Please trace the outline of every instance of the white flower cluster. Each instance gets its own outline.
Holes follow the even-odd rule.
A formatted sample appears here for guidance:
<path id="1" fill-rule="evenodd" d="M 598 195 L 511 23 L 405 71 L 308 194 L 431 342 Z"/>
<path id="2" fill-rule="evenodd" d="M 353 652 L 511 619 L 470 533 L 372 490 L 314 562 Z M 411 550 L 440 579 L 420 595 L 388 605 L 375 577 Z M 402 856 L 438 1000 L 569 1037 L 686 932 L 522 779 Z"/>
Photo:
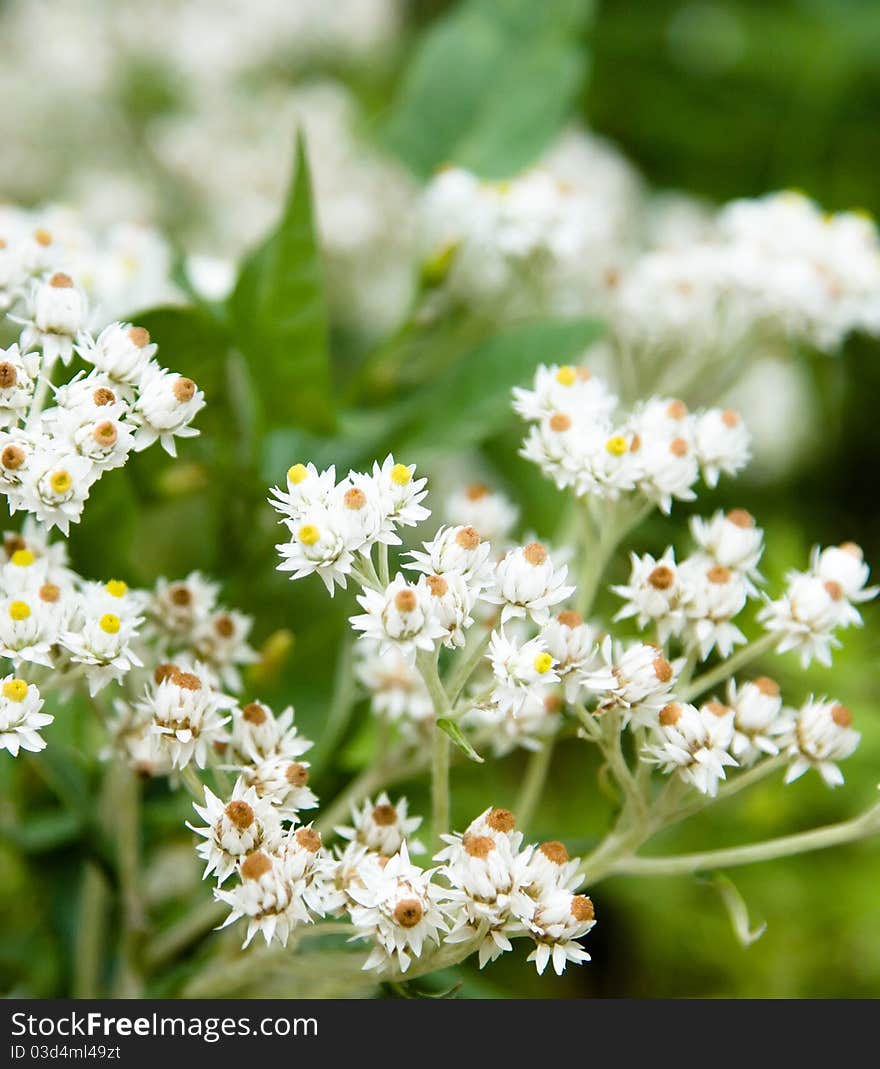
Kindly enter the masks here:
<path id="1" fill-rule="evenodd" d="M 537 369 L 532 388 L 514 390 L 514 408 L 532 425 L 520 454 L 533 462 L 561 489 L 571 488 L 576 495 L 612 500 L 635 493 L 669 513 L 673 499 L 688 501 L 696 499 L 694 487 L 701 475 L 708 486 L 715 486 L 721 474 L 736 475 L 749 460 L 749 436 L 738 413 L 731 410 L 710 409 L 691 414 L 682 400 L 652 397 L 623 417 L 615 415 L 618 402 L 605 383 L 584 367 L 543 365 Z"/>
<path id="2" fill-rule="evenodd" d="M 138 652 L 143 613 L 144 597 L 116 578 L 104 583 L 86 581 L 68 566 L 64 543 L 48 544 L 42 531 L 31 521 L 20 532 L 5 533 L 0 572 L 0 657 L 10 660 L 16 671 L 27 670 L 55 686 L 72 686 L 75 681 L 84 679 L 92 696 L 111 682 L 118 682 L 142 662 Z"/>
<path id="3" fill-rule="evenodd" d="M 457 166 L 440 170 L 424 191 L 420 207 L 421 249 L 425 273 L 434 284 L 442 282 L 442 296 L 457 303 L 497 308 L 502 315 L 540 310 L 570 311 L 598 303 L 609 274 L 615 273 L 633 238 L 637 181 L 631 168 L 610 145 L 596 137 L 573 130 L 561 137 L 537 167 L 505 181 L 489 182 Z"/>
<path id="4" fill-rule="evenodd" d="M 314 573 L 318 574 L 332 597 L 336 584 L 344 588 L 353 568 L 369 558 L 374 544 L 399 545 L 401 540 L 395 529 L 417 525 L 431 513 L 419 503 L 426 497 L 425 478 L 414 478 L 415 465 L 398 464 L 390 454 L 381 465 L 375 463 L 372 474 L 353 472 L 337 484 L 333 467 L 319 473 L 313 465 L 294 464 L 287 472 L 287 491 L 274 487 L 271 502 L 290 532 L 290 541 L 277 547 L 284 560 L 278 570 L 292 572 L 291 579 L 299 579 Z"/>
<path id="5" fill-rule="evenodd" d="M 860 547 L 853 543 L 845 543 L 840 546 L 813 549 L 810 568 L 807 572 L 791 571 L 787 577 L 787 589 L 779 600 L 768 601 L 759 616 L 769 632 L 778 636 L 777 652 L 798 651 L 803 667 L 808 666 L 814 658 L 826 666 L 831 664 L 831 650 L 841 644 L 834 632 L 854 625 L 860 626 L 863 620 L 855 604 L 874 599 L 880 587 L 867 587 L 869 572 Z"/>
<path id="6" fill-rule="evenodd" d="M 106 472 L 124 465 L 132 451 L 141 451 L 158 440 L 169 455 L 176 455 L 175 438 L 197 435 L 191 421 L 205 404 L 203 394 L 192 380 L 162 368 L 154 358 L 157 348 L 145 329 L 122 322 L 110 323 L 95 336 L 90 332 L 87 296 L 71 274 L 54 266 L 54 241 L 48 231 L 39 230 L 0 242 L 0 301 L 7 306 L 7 319 L 23 325 L 18 341 L 0 350 L 0 484 L 11 513 L 22 510 L 35 516 L 48 527 L 58 527 L 66 536 L 71 522 L 78 522 L 92 487 Z M 69 366 L 76 353 L 88 367 L 60 386 L 51 382 L 57 361 Z M 54 404 L 44 407 L 51 388 Z"/>

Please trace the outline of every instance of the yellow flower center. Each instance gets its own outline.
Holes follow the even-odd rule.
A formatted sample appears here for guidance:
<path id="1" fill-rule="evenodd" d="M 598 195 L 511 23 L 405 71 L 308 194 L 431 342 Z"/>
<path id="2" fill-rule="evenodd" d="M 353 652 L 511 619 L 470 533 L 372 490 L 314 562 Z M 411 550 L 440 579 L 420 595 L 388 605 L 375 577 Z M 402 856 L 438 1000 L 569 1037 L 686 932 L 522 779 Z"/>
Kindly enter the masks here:
<path id="1" fill-rule="evenodd" d="M 102 616 L 99 622 L 99 626 L 106 634 L 114 635 L 118 633 L 120 629 L 120 620 L 118 616 L 111 613 L 107 613 Z"/>
<path id="2" fill-rule="evenodd" d="M 297 485 L 306 479 L 308 475 L 307 467 L 301 463 L 293 464 L 288 470 L 287 477 L 289 483 Z"/>
<path id="3" fill-rule="evenodd" d="M 628 444 L 626 438 L 622 435 L 615 435 L 606 440 L 606 450 L 613 456 L 619 457 L 626 453 L 628 448 Z"/>
<path id="4" fill-rule="evenodd" d="M 26 567 L 32 565 L 36 560 L 34 553 L 30 550 L 25 548 L 17 550 L 11 555 L 11 563 L 20 567 Z"/>
<path id="5" fill-rule="evenodd" d="M 105 584 L 105 591 L 114 598 L 122 598 L 128 591 L 128 586 L 123 580 L 112 579 Z"/>
<path id="6" fill-rule="evenodd" d="M 19 600 L 11 601 L 9 608 L 9 616 L 15 621 L 22 621 L 27 619 L 31 614 L 31 610 L 29 606 L 26 602 Z"/>
<path id="7" fill-rule="evenodd" d="M 575 367 L 566 365 L 559 368 L 556 374 L 556 381 L 560 384 L 567 387 L 573 385 L 577 379 L 577 373 Z"/>
<path id="8" fill-rule="evenodd" d="M 2 693 L 4 698 L 16 702 L 22 702 L 28 693 L 28 684 L 22 679 L 15 678 L 4 683 L 2 687 Z"/>
<path id="9" fill-rule="evenodd" d="M 73 481 L 71 475 L 65 470 L 61 469 L 52 473 L 49 480 L 52 491 L 58 494 L 65 494 L 71 489 Z"/>
<path id="10" fill-rule="evenodd" d="M 537 673 L 544 674 L 551 669 L 553 662 L 552 656 L 548 652 L 544 652 L 537 655 L 534 660 L 534 668 Z"/>
<path id="11" fill-rule="evenodd" d="M 405 486 L 412 480 L 412 474 L 410 470 L 407 466 L 398 463 L 393 466 L 390 473 L 390 477 L 393 482 L 400 486 Z"/>
<path id="12" fill-rule="evenodd" d="M 316 544 L 320 538 L 320 532 L 317 526 L 310 524 L 305 524 L 299 529 L 298 538 L 303 544 L 311 546 Z"/>

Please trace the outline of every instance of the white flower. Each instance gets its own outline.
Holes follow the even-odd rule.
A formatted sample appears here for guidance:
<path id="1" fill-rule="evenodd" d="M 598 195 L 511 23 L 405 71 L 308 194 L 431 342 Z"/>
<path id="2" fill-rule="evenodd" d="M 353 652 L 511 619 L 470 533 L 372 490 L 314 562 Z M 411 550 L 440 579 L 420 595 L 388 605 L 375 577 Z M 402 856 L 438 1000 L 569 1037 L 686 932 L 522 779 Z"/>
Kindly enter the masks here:
<path id="1" fill-rule="evenodd" d="M 31 434 L 17 429 L 9 433 L 0 430 L 0 486 L 8 501 L 10 513 L 25 507 L 26 484 L 30 482 L 36 447 L 35 439 Z"/>
<path id="2" fill-rule="evenodd" d="M 423 679 L 406 654 L 398 648 L 382 650 L 379 643 L 363 638 L 357 643 L 355 670 L 359 681 L 369 692 L 373 711 L 392 720 L 405 719 L 416 723 L 434 716 L 433 704 Z"/>
<path id="3" fill-rule="evenodd" d="M 731 620 L 744 608 L 748 596 L 747 581 L 741 574 L 698 554 L 679 564 L 679 575 L 683 592 L 682 599 L 686 620 L 684 635 L 685 644 L 698 650 L 701 660 L 705 660 L 716 646 L 721 657 L 729 657 L 735 645 L 746 643 L 746 637 Z"/>
<path id="4" fill-rule="evenodd" d="M 437 640 L 447 637 L 447 631 L 432 612 L 431 595 L 426 585 L 408 583 L 400 573 L 383 591 L 368 589 L 356 598 L 365 613 L 349 618 L 354 630 L 362 632 L 365 637 L 377 641 L 383 650 L 395 647 L 412 658 L 417 650 L 432 651 Z"/>
<path id="5" fill-rule="evenodd" d="M 321 578 L 332 598 L 336 584 L 346 589 L 346 577 L 350 574 L 354 560 L 352 551 L 348 547 L 339 521 L 338 510 L 324 505 L 313 505 L 295 521 L 286 521 L 291 531 L 291 541 L 275 545 L 284 560 L 277 566 L 278 570 L 292 572 L 291 579 L 296 580 L 314 573 Z"/>
<path id="6" fill-rule="evenodd" d="M 756 526 L 754 518 L 746 510 L 736 509 L 725 514 L 719 510 L 709 520 L 698 516 L 691 517 L 690 526 L 692 535 L 700 550 L 719 564 L 743 575 L 748 581 L 749 595 L 755 594 L 754 582 L 760 582 L 762 578 L 758 570 L 758 564 L 763 552 L 763 530 Z"/>
<path id="7" fill-rule="evenodd" d="M 852 714 L 848 708 L 825 698 L 815 699 L 811 698 L 796 712 L 787 752 L 788 756 L 792 759 L 785 778 L 787 784 L 801 777 L 811 767 L 815 768 L 829 787 L 839 786 L 844 782 L 844 778 L 836 762 L 850 757 L 857 749 L 861 736 L 852 727 Z"/>
<path id="8" fill-rule="evenodd" d="M 861 624 L 861 616 L 846 598 L 839 583 L 810 573 L 792 572 L 787 576 L 788 586 L 781 599 L 768 602 L 760 612 L 759 618 L 768 631 L 780 637 L 775 649 L 780 653 L 795 649 L 799 652 L 802 666 L 806 668 L 814 658 L 826 666 L 831 666 L 831 649 L 839 646 L 840 642 L 833 633 L 835 628 Z"/>
<path id="9" fill-rule="evenodd" d="M 207 622 L 217 603 L 218 585 L 208 580 L 197 571 L 193 571 L 183 580 L 171 580 L 161 577 L 157 580 L 148 608 L 152 623 L 163 634 L 191 641 L 196 630 Z"/>
<path id="10" fill-rule="evenodd" d="M 231 742 L 234 750 L 241 756 L 243 764 L 252 763 L 256 764 L 266 759 L 278 757 L 290 760 L 297 759 L 310 749 L 314 743 L 300 734 L 294 723 L 294 707 L 288 707 L 276 716 L 268 705 L 255 701 L 233 710 Z"/>
<path id="11" fill-rule="evenodd" d="M 562 413 L 586 422 L 603 422 L 610 418 L 619 401 L 610 391 L 602 379 L 591 374 L 587 368 L 568 365 L 554 365 L 539 365 L 536 371 L 532 389 L 513 388 L 513 409 L 525 419 L 532 422 L 540 422 L 556 413 Z"/>
<path id="12" fill-rule="evenodd" d="M 438 946 L 448 926 L 441 902 L 442 891 L 431 879 L 431 874 L 410 863 L 406 842 L 384 865 L 367 864 L 362 867 L 361 880 L 349 884 L 348 894 L 353 901 L 349 911 L 356 935 L 373 943 L 374 948 L 364 965 L 365 969 L 385 967 L 396 962 L 402 972 L 407 972 L 413 957 L 421 957 L 425 946 Z"/>
<path id="13" fill-rule="evenodd" d="M 214 872 L 218 885 L 222 885 L 235 870 L 241 858 L 259 850 L 271 853 L 279 847 L 282 835 L 280 820 L 277 811 L 270 803 L 259 798 L 253 787 L 247 789 L 240 778 L 235 784 L 230 800 L 226 804 L 206 787 L 204 791 L 205 802 L 203 806 L 194 803 L 193 807 L 205 823 L 203 828 L 188 823 L 188 827 L 207 841 L 197 845 L 197 853 L 206 863 L 203 879 Z"/>
<path id="14" fill-rule="evenodd" d="M 571 610 L 564 610 L 542 628 L 541 637 L 554 661 L 554 670 L 563 684 L 567 701 L 574 701 L 580 688 L 586 686 L 592 689 L 606 689 L 614 686 L 615 682 L 613 675 L 603 667 L 598 648 L 598 630 L 587 624 L 579 614 Z"/>
<path id="15" fill-rule="evenodd" d="M 492 633 L 488 654 L 496 682 L 490 701 L 502 711 L 512 713 L 515 717 L 530 698 L 543 702 L 549 688 L 560 680 L 554 668 L 554 661 L 541 635 L 521 644 L 514 638 L 508 637 L 503 629 Z"/>
<path id="16" fill-rule="evenodd" d="M 561 975 L 569 961 L 579 964 L 590 960 L 590 956 L 577 941 L 589 932 L 595 924 L 595 912 L 591 899 L 584 895 L 576 895 L 562 888 L 550 888 L 540 895 L 533 915 L 529 922 L 529 928 L 536 945 L 527 960 L 534 961 L 539 975 L 543 973 L 548 963 L 552 962 L 555 973 Z"/>
<path id="17" fill-rule="evenodd" d="M 269 502 L 284 517 L 297 523 L 314 506 L 326 507 L 330 505 L 335 489 L 335 466 L 319 473 L 312 463 L 305 465 L 298 462 L 289 468 L 287 474 L 287 490 L 284 491 L 277 487 L 272 488 Z"/>
<path id="18" fill-rule="evenodd" d="M 171 665 L 160 681 L 147 690 L 138 707 L 152 719 L 151 731 L 156 735 L 174 767 L 183 768 L 192 760 L 200 767 L 205 767 L 210 746 L 222 738 L 222 729 L 229 719 L 221 713 L 235 704 L 233 699 L 215 690 L 206 679 L 194 672 L 181 671 Z"/>
<path id="19" fill-rule="evenodd" d="M 474 591 L 463 576 L 454 572 L 450 572 L 443 575 L 425 575 L 420 578 L 418 586 L 427 592 L 428 610 L 445 633 L 442 644 L 452 648 L 464 646 L 466 639 L 466 631 L 474 622 L 470 614 L 474 603 Z"/>
<path id="20" fill-rule="evenodd" d="M 392 531 L 396 525 L 415 526 L 427 519 L 431 511 L 419 503 L 427 496 L 427 478 L 415 478 L 415 465 L 406 465 L 396 462 L 390 454 L 380 466 L 376 461 L 373 466 L 373 478 L 384 500 L 386 516 L 385 527 L 386 531 Z"/>
<path id="21" fill-rule="evenodd" d="M 88 682 L 90 695 L 94 696 L 111 681 L 119 681 L 134 667 L 140 667 L 144 664 L 132 648 L 132 644 L 138 637 L 138 629 L 144 618 L 125 611 L 120 608 L 117 612 L 104 612 L 99 617 L 87 616 L 80 625 L 59 635 L 59 641 L 69 653 L 72 662 L 83 665 Z"/>
<path id="22" fill-rule="evenodd" d="M 312 919 L 305 901 L 306 881 L 302 874 L 292 871 L 285 854 L 257 851 L 247 855 L 237 866 L 242 883 L 228 891 L 215 888 L 214 897 L 230 907 L 231 913 L 221 927 L 225 927 L 245 916 L 248 921 L 243 947 L 247 947 L 258 931 L 262 934 L 267 945 L 275 941 L 286 947 L 291 932 L 299 923 L 310 923 Z"/>
<path id="23" fill-rule="evenodd" d="M 22 506 L 48 526 L 56 526 L 66 537 L 71 522 L 79 522 L 85 502 L 94 483 L 100 474 L 89 459 L 74 453 L 66 453 L 38 450 L 31 459 L 28 468 L 28 483 L 23 488 Z"/>
<path id="24" fill-rule="evenodd" d="M 61 417 L 61 411 L 75 412 L 79 422 L 99 421 L 103 418 L 118 419 L 129 413 L 134 394 L 134 388 L 113 381 L 107 376 L 94 370 L 87 375 L 81 371 L 65 384 L 52 387 L 57 408 L 49 409 L 43 413 L 43 423 L 52 424 Z"/>
<path id="25" fill-rule="evenodd" d="M 473 527 L 463 526 L 459 527 L 441 527 L 432 541 L 423 543 L 425 552 L 416 551 L 409 553 L 412 563 L 406 567 L 423 573 L 444 576 L 453 573 L 460 575 L 477 594 L 492 582 L 494 570 L 490 558 L 493 549 L 488 542 L 482 541 L 479 532 Z"/>
<path id="26" fill-rule="evenodd" d="M 413 854 L 423 853 L 425 848 L 419 841 L 410 838 L 422 823 L 422 817 L 408 817 L 408 803 L 405 797 L 392 804 L 387 793 L 383 792 L 373 802 L 368 798 L 359 806 L 351 806 L 352 826 L 335 827 L 336 834 L 352 843 L 385 857 L 393 857 L 405 842 L 409 852 Z"/>
<path id="27" fill-rule="evenodd" d="M 242 688 L 242 678 L 237 666 L 251 664 L 258 660 L 258 655 L 246 641 L 254 620 L 235 610 L 220 609 L 195 626 L 192 636 L 193 650 L 199 659 L 211 665 L 217 672 L 223 685 L 236 692 Z"/>
<path id="28" fill-rule="evenodd" d="M 640 723 L 652 723 L 658 709 L 669 702 L 671 692 L 676 682 L 675 668 L 666 658 L 658 647 L 650 644 L 637 643 L 631 644 L 612 657 L 613 648 L 610 639 L 606 639 L 602 647 L 603 659 L 610 665 L 613 682 L 609 687 L 602 683 L 594 688 L 600 697 L 598 711 L 602 712 L 619 707 L 623 712 L 625 725 L 631 722 Z"/>
<path id="29" fill-rule="evenodd" d="M 518 510 L 514 504 L 498 490 L 489 487 L 484 483 L 476 482 L 468 485 L 448 498 L 445 505 L 444 513 L 454 524 L 474 528 L 482 539 L 493 545 L 502 544 L 510 535 L 518 520 Z"/>
<path id="30" fill-rule="evenodd" d="M 694 420 L 683 403 L 677 400 L 653 399 L 634 412 L 629 428 L 634 438 L 630 443 L 630 452 L 636 454 L 639 467 L 639 487 L 644 494 L 657 503 L 662 512 L 669 514 L 673 499 L 687 501 L 694 500 L 696 495 L 692 488 L 699 476 L 699 464 L 693 442 Z"/>
<path id="31" fill-rule="evenodd" d="M 90 461 L 94 467 L 96 476 L 104 472 L 124 466 L 135 445 L 134 431 L 123 419 L 117 418 L 110 412 L 99 414 L 96 418 L 83 421 L 81 412 L 66 412 L 54 425 L 53 429 L 60 437 L 64 436 L 78 453 Z"/>
<path id="32" fill-rule="evenodd" d="M 113 381 L 137 387 L 158 347 L 151 339 L 147 330 L 129 323 L 115 322 L 104 328 L 95 340 L 88 336 L 78 348 L 81 356 Z"/>
<path id="33" fill-rule="evenodd" d="M 36 686 L 9 674 L 0 681 L 0 750 L 5 749 L 15 758 L 21 749 L 31 752 L 38 752 L 45 748 L 46 744 L 39 731 L 54 721 L 54 716 L 40 712 L 44 702 Z"/>
<path id="34" fill-rule="evenodd" d="M 86 324 L 87 308 L 85 296 L 67 273 L 55 272 L 46 280 L 36 285 L 31 296 L 33 320 L 22 333 L 21 342 L 22 348 L 41 347 L 46 364 L 50 368 L 59 357 L 64 365 L 70 364 L 73 354 L 73 340 Z"/>
<path id="35" fill-rule="evenodd" d="M 308 785 L 309 779 L 309 764 L 277 753 L 240 767 L 241 776 L 246 785 L 255 789 L 259 797 L 272 804 L 284 820 L 295 820 L 301 810 L 315 809 L 319 803 L 317 797 Z"/>
<path id="36" fill-rule="evenodd" d="M 526 546 L 510 550 L 497 566 L 494 585 L 483 596 L 485 601 L 502 606 L 501 623 L 513 618 L 530 616 L 539 626 L 549 621 L 549 609 L 568 598 L 574 591 L 574 587 L 564 585 L 567 573 L 567 566 L 555 567 L 544 546 L 536 541 Z"/>
<path id="37" fill-rule="evenodd" d="M 29 601 L 19 598 L 0 601 L 0 655 L 7 657 L 16 664 L 27 662 L 52 667 L 50 651 L 57 637 L 55 621 L 45 602 L 37 598 Z"/>
<path id="38" fill-rule="evenodd" d="M 400 538 L 388 527 L 388 502 L 373 477 L 355 472 L 350 472 L 348 477 L 335 487 L 330 506 L 347 548 L 354 551 L 358 550 L 368 555 L 371 546 L 377 541 L 392 545 L 399 544 Z"/>
<path id="39" fill-rule="evenodd" d="M 738 413 L 730 409 L 713 409 L 697 414 L 694 429 L 694 447 L 706 484 L 711 487 L 716 486 L 722 473 L 735 477 L 746 466 L 750 458 L 750 437 L 744 423 Z"/>
<path id="40" fill-rule="evenodd" d="M 195 437 L 200 432 L 189 425 L 205 404 L 204 394 L 196 385 L 193 380 L 150 363 L 143 371 L 132 416 L 138 425 L 134 449 L 141 451 L 159 440 L 164 450 L 172 457 L 176 456 L 175 437 Z"/>
<path id="41" fill-rule="evenodd" d="M 734 713 L 734 735 L 732 752 L 742 766 L 747 767 L 764 755 L 776 756 L 779 752 L 778 738 L 789 726 L 787 718 L 782 715 L 782 700 L 778 684 L 770 678 L 763 676 L 739 685 L 733 679 L 728 683 L 727 703 Z"/>
<path id="42" fill-rule="evenodd" d="M 733 741 L 734 719 L 732 710 L 714 703 L 699 710 L 690 704 L 673 702 L 665 706 L 657 716 L 656 726 L 660 742 L 644 747 L 644 760 L 658 764 L 665 773 L 678 772 L 683 779 L 702 793 L 713 797 L 717 794 L 719 782 L 725 779 L 725 768 L 739 764 L 729 751 Z"/>
<path id="43" fill-rule="evenodd" d="M 873 599 L 877 594 L 879 587 L 866 588 L 870 572 L 869 567 L 864 561 L 862 550 L 856 543 L 849 542 L 839 546 L 822 549 L 815 547 L 811 556 L 811 570 L 827 584 L 834 584 L 828 588 L 833 597 L 839 590 L 848 601 L 857 603 Z"/>
<path id="44" fill-rule="evenodd" d="M 628 584 L 613 586 L 612 591 L 619 596 L 626 599 L 626 603 L 614 617 L 615 621 L 634 617 L 640 630 L 652 623 L 656 625 L 658 641 L 665 644 L 669 638 L 680 634 L 685 622 L 685 616 L 682 604 L 682 585 L 674 557 L 674 552 L 670 546 L 659 560 L 648 554 L 639 557 L 636 553 L 631 554 L 631 572 Z"/>
<path id="45" fill-rule="evenodd" d="M 0 428 L 12 427 L 20 420 L 24 419 L 30 406 L 39 373 L 41 360 L 38 353 L 21 353 L 17 344 L 13 344 L 6 349 L 0 348 Z"/>

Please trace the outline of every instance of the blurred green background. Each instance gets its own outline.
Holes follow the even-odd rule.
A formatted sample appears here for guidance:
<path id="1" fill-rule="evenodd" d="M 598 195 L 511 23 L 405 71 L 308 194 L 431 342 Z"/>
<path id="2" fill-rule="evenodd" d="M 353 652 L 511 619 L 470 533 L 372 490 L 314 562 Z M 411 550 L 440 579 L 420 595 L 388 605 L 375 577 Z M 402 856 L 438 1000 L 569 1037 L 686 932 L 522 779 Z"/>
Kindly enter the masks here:
<path id="1" fill-rule="evenodd" d="M 654 187 L 683 190 L 715 201 L 787 187 L 800 187 L 831 210 L 857 206 L 880 212 L 880 6 L 870 0 L 808 0 L 701 3 L 555 0 L 546 4 L 474 2 L 461 5 L 431 2 L 404 5 L 402 33 L 381 64 L 333 75 L 346 80 L 365 108 L 364 135 L 425 175 L 457 144 L 487 173 L 528 165 L 565 121 L 577 115 L 620 147 Z M 223 579 L 225 601 L 254 615 L 257 643 L 286 628 L 294 637 L 290 656 L 251 688 L 272 704 L 294 703 L 304 732 L 319 739 L 331 692 L 337 647 L 353 602 L 343 594 L 330 604 L 317 580 L 292 585 L 274 570 L 276 530 L 265 492 L 294 460 L 362 464 L 394 447 L 431 468 L 460 447 L 447 379 L 486 332 L 453 324 L 441 343 L 408 338 L 404 361 L 416 377 L 348 409 L 323 412 L 323 398 L 341 396 L 372 343 L 330 315 L 313 249 L 303 182 L 297 184 L 285 232 L 302 269 L 274 289 L 261 274 L 272 250 L 254 258 L 229 305 L 153 311 L 144 316 L 166 363 L 195 377 L 209 394 L 198 441 L 183 445 L 179 462 L 143 456 L 99 485 L 70 543 L 75 564 L 87 575 L 120 575 L 142 584 L 197 568 Z M 480 997 L 871 997 L 880 995 L 880 844 L 873 842 L 731 872 L 755 919 L 767 921 L 766 934 L 747 950 L 739 945 L 715 890 L 693 879 L 610 879 L 594 891 L 599 923 L 588 940 L 593 964 L 539 980 L 516 952 L 482 972 L 464 967 L 462 993 Z M 0 912 L 3 918 L 0 981 L 8 991 L 57 997 L 71 991 L 84 856 L 95 856 L 94 818 L 81 805 L 98 794 L 97 740 L 84 708 L 61 711 L 40 761 L 0 763 Z M 720 505 L 749 508 L 767 530 L 766 576 L 776 590 L 787 568 L 804 566 L 811 544 L 856 540 L 872 561 L 880 561 L 880 525 L 875 476 L 880 460 L 876 413 L 880 389 L 880 346 L 854 338 L 837 358 L 803 356 L 810 373 L 809 450 L 773 484 L 743 480 L 700 498 L 701 513 Z M 796 703 L 810 692 L 830 693 L 851 705 L 864 738 L 860 751 L 845 765 L 846 787 L 832 793 L 813 774 L 784 789 L 775 781 L 689 822 L 657 845 L 671 853 L 750 841 L 845 818 L 873 801 L 880 776 L 877 610 L 868 606 L 864 630 L 850 634 L 833 670 L 800 671 L 792 656 L 766 666 Z M 153 863 L 151 921 L 161 930 L 207 889 L 193 882 L 186 805 L 155 783 L 147 789 L 145 854 Z M 596 765 L 581 743 L 561 744 L 533 833 L 586 850 L 609 824 L 610 808 L 596 787 Z M 494 417 L 469 435 L 498 482 L 526 504 L 522 526 L 551 536 L 562 502 L 515 453 L 521 431 L 512 417 Z M 520 754 L 486 766 L 455 770 L 453 808 L 459 827 L 488 804 L 512 805 L 525 762 Z M 369 756 L 373 742 L 371 716 L 362 706 L 314 781 L 319 795 L 329 798 Z M 132 145 L 153 114 L 176 107 L 172 81 L 148 68 L 119 89 Z M 439 38 L 473 46 L 473 78 L 456 86 L 457 69 L 438 84 L 418 66 Z M 683 507 L 669 520 L 653 519 L 636 535 L 642 551 L 684 541 Z M 154 979 L 153 992 L 175 994 L 211 951 L 210 941 L 198 945 L 177 968 Z M 481 68 L 486 25 L 519 42 L 504 66 Z M 315 302 L 315 314 L 287 324 L 278 338 L 266 325 L 272 309 L 291 301 Z M 481 101 L 500 80 L 522 120 L 514 123 L 505 109 L 475 114 L 468 94 Z M 315 354 L 329 349 L 330 363 L 289 372 L 289 353 Z M 165 222 L 175 224 L 191 207 L 171 191 L 161 201 Z M 530 352 L 558 336 L 539 332 L 520 343 Z M 438 436 L 431 448 L 419 415 L 429 412 Z M 116 916 L 110 897 L 105 920 L 110 944 Z M 414 809 L 425 811 L 425 790 L 413 787 Z M 284 985 L 250 990 L 284 994 Z"/>

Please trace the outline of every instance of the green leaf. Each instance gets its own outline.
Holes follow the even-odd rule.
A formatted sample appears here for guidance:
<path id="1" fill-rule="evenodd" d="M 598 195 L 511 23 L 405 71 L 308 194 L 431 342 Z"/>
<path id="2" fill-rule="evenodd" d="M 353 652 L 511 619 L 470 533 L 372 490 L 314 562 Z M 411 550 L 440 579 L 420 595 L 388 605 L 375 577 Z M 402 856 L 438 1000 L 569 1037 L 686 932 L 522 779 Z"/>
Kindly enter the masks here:
<path id="1" fill-rule="evenodd" d="M 482 764 L 484 760 L 476 751 L 465 736 L 458 725 L 452 720 L 445 718 L 439 718 L 436 722 L 436 726 L 445 733 L 466 756 L 472 761 Z"/>
<path id="2" fill-rule="evenodd" d="M 335 424 L 335 406 L 332 394 L 323 273 L 316 237 L 310 176 L 303 137 L 297 137 L 294 172 L 281 220 L 275 230 L 244 262 L 228 307 L 236 344 L 246 359 L 264 423 L 268 427 L 287 427 L 296 425 L 318 433 L 331 433 Z"/>
<path id="3" fill-rule="evenodd" d="M 584 350 L 601 336 L 602 326 L 594 319 L 563 319 L 542 321 L 510 329 L 477 346 L 436 382 L 427 387 L 412 399 L 409 425 L 396 442 L 396 451 L 429 455 L 453 441 L 459 450 L 483 441 L 499 431 L 512 420 L 511 391 L 514 386 L 526 384 L 539 363 L 575 363 Z"/>
<path id="4" fill-rule="evenodd" d="M 427 29 L 406 72 L 397 101 L 391 111 L 386 134 L 387 143 L 419 176 L 426 177 L 442 163 L 459 163 L 488 178 L 504 178 L 528 166 L 547 147 L 568 117 L 586 74 L 586 54 L 577 39 L 592 6 L 587 0 L 548 0 L 540 5 L 531 0 L 470 0 Z"/>

